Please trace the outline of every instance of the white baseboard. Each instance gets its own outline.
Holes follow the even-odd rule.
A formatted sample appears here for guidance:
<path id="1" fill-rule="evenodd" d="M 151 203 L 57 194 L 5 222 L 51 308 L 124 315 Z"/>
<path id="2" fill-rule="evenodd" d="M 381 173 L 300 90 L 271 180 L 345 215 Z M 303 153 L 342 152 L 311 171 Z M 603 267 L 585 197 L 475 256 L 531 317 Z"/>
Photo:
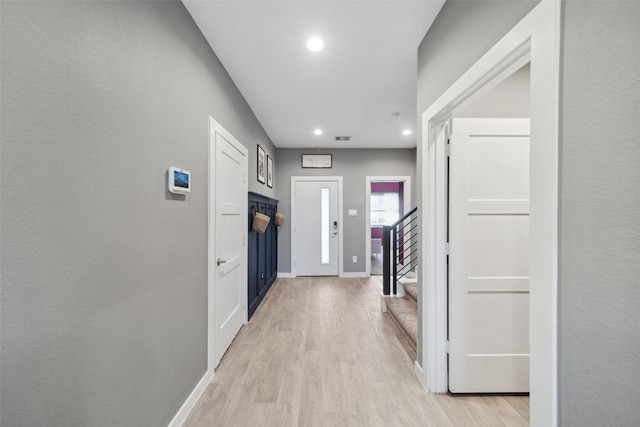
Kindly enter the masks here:
<path id="1" fill-rule="evenodd" d="M 419 364 L 417 360 L 415 362 L 415 372 L 417 377 L 423 388 L 427 391 L 429 391 L 427 379 L 424 372 L 422 368 Z"/>
<path id="2" fill-rule="evenodd" d="M 385 296 L 381 291 L 380 295 L 381 299 L 381 311 L 384 313 L 388 312 L 388 308 L 386 302 L 386 300 L 387 296 Z"/>
<path id="3" fill-rule="evenodd" d="M 370 275 L 365 272 L 344 272 L 339 275 L 339 277 L 352 278 L 359 278 L 370 277 Z M 278 278 L 294 278 L 298 277 L 294 274 L 289 272 L 278 272 L 277 275 Z"/>
<path id="4" fill-rule="evenodd" d="M 168 427 L 180 427 L 186 420 L 189 414 L 215 375 L 213 371 L 208 371 L 199 382 L 170 423 Z"/>
<path id="5" fill-rule="evenodd" d="M 365 272 L 342 272 L 339 277 L 350 278 L 359 278 L 370 277 L 370 275 Z"/>
<path id="6" fill-rule="evenodd" d="M 288 272 L 278 272 L 277 274 L 277 278 L 293 278 L 298 277 L 292 273 Z"/>

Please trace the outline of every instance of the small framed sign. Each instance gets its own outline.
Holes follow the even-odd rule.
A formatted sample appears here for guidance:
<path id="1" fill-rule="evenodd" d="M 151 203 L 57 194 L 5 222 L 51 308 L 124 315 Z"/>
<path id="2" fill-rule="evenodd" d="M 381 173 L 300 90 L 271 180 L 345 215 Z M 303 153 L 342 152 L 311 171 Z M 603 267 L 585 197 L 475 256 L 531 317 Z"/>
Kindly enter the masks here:
<path id="1" fill-rule="evenodd" d="M 302 164 L 302 168 L 332 168 L 332 154 L 302 154 L 301 162 Z"/>

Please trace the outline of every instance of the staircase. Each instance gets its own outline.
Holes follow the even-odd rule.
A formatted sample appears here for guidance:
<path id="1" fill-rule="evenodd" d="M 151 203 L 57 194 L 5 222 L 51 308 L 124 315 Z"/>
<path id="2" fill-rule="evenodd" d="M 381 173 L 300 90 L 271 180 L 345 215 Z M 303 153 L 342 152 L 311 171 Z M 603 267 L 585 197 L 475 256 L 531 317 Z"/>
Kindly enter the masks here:
<path id="1" fill-rule="evenodd" d="M 386 310 L 394 322 L 399 327 L 410 346 L 416 351 L 417 345 L 417 283 L 403 283 L 404 293 L 404 297 L 385 297 Z"/>
<path id="2" fill-rule="evenodd" d="M 416 352 L 417 344 L 417 250 L 419 235 L 417 225 L 417 207 L 408 213 L 391 226 L 384 226 L 382 243 L 383 247 L 383 277 L 382 310 L 388 313 L 399 328 L 411 348 Z"/>

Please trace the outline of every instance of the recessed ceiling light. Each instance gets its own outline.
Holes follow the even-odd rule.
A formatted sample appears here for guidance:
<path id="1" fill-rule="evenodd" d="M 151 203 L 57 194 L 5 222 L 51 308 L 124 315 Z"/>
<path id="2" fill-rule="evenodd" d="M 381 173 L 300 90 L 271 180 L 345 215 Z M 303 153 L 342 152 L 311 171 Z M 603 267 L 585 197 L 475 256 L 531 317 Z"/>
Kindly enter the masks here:
<path id="1" fill-rule="evenodd" d="M 408 129 L 404 129 L 406 130 L 403 130 L 402 135 L 403 135 L 407 136 L 412 134 L 412 131 Z"/>
<path id="2" fill-rule="evenodd" d="M 313 131 L 314 135 L 322 135 L 323 133 L 324 132 L 320 129 L 316 129 Z"/>
<path id="3" fill-rule="evenodd" d="M 307 47 L 310 51 L 317 52 L 323 49 L 324 45 L 323 41 L 319 38 L 317 37 L 313 37 L 309 39 L 307 43 Z"/>

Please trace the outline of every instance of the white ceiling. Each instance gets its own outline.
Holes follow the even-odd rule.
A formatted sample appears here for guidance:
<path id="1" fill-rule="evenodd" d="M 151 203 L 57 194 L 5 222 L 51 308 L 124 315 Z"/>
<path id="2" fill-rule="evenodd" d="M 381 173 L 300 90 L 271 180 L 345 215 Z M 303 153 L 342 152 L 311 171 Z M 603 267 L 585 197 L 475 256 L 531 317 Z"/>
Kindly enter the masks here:
<path id="1" fill-rule="evenodd" d="M 282 148 L 399 148 L 416 146 L 416 98 L 417 48 L 445 0 L 411 0 L 273 1 L 257 1 L 183 0 L 186 7 L 275 145 Z M 326 45 L 322 51 L 315 53 L 306 49 L 306 41 L 313 36 L 320 36 Z M 334 136 L 352 136 L 351 142 L 335 142 Z M 319 137 L 312 133 L 315 128 L 321 128 L 325 133 Z M 408 136 L 401 135 L 403 128 L 414 132 Z M 397 119 L 392 118 L 393 113 L 400 113 Z"/>

